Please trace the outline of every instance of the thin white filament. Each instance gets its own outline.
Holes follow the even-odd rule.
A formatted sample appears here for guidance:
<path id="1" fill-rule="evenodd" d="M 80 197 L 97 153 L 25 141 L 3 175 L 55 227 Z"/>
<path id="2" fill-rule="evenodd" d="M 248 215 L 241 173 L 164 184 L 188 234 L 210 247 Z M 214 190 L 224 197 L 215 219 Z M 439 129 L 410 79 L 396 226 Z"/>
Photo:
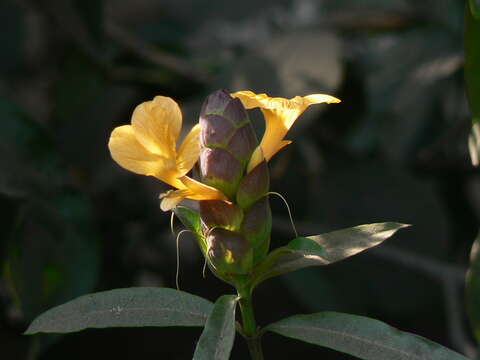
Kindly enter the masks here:
<path id="1" fill-rule="evenodd" d="M 173 211 L 171 212 L 170 225 L 170 229 L 173 236 L 175 236 L 174 227 L 174 221 L 175 215 Z"/>
<path id="2" fill-rule="evenodd" d="M 296 237 L 298 237 L 298 233 L 295 226 L 292 216 L 290 208 L 288 203 L 284 197 L 279 193 L 275 192 L 269 192 L 266 194 L 269 194 L 276 195 L 282 199 L 285 204 L 286 205 L 289 216 L 290 221 L 294 232 Z"/>
<path id="3" fill-rule="evenodd" d="M 179 283 L 179 269 L 180 265 L 179 264 L 180 260 L 179 249 L 179 239 L 181 235 L 182 234 L 186 232 L 192 232 L 192 231 L 185 229 L 179 232 L 176 237 L 176 286 L 177 290 L 180 290 Z"/>
<path id="4" fill-rule="evenodd" d="M 203 278 L 206 279 L 206 273 L 207 263 L 207 259 L 205 258 L 204 257 L 204 261 L 205 259 L 202 271 Z"/>

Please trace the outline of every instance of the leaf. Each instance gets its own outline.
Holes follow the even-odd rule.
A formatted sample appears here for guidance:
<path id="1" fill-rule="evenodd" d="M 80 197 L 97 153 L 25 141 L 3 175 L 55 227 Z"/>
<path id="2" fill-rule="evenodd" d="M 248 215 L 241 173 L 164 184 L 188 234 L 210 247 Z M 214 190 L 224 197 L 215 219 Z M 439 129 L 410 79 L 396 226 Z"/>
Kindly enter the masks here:
<path id="1" fill-rule="evenodd" d="M 86 295 L 49 310 L 35 319 L 24 334 L 34 334 L 40 332 L 53 333 L 61 333 L 76 332 L 88 328 L 125 327 L 135 327 L 154 326 L 158 327 L 177 326 L 203 326 L 212 308 L 212 304 L 203 298 L 180 291 L 167 288 L 145 287 L 134 287 L 107 291 Z"/>
<path id="2" fill-rule="evenodd" d="M 467 360 L 464 356 L 420 336 L 400 331 L 380 321 L 365 317 L 341 313 L 329 312 L 324 312 L 308 315 L 296 315 L 279 321 L 268 326 L 264 329 L 281 335 L 317 345 L 323 346 L 367 360 L 425 360 L 429 359 L 442 360 Z"/>
<path id="3" fill-rule="evenodd" d="M 480 0 L 470 0 L 469 3 L 470 11 L 474 18 L 478 20 L 480 20 Z"/>
<path id="4" fill-rule="evenodd" d="M 480 119 L 480 71 L 478 65 L 480 62 L 480 44 L 478 40 L 478 35 L 480 32 L 480 6 L 477 1 L 471 0 L 470 6 L 466 6 L 465 13 L 465 24 L 464 41 L 465 63 L 464 68 L 467 94 L 472 115 L 472 130 L 469 137 L 468 144 L 472 163 L 475 167 L 479 165 L 479 156 L 480 152 L 479 139 L 479 127 L 478 123 Z"/>
<path id="5" fill-rule="evenodd" d="M 392 222 L 386 222 L 384 223 L 377 223 L 361 225 L 324 234 L 308 237 L 322 247 L 327 261 L 331 263 L 339 261 L 363 251 L 374 246 L 378 245 L 391 236 L 400 229 L 411 225 Z"/>
<path id="6" fill-rule="evenodd" d="M 468 138 L 468 147 L 472 165 L 477 167 L 480 163 L 480 123 L 478 118 L 472 118 L 472 126 L 471 131 Z"/>
<path id="7" fill-rule="evenodd" d="M 391 222 L 360 225 L 354 227 L 314 236 L 304 237 L 299 237 L 292 240 L 287 246 L 281 247 L 271 252 L 267 257 L 254 271 L 252 283 L 252 288 L 268 278 L 307 267 L 312 266 L 327 265 L 342 260 L 379 244 L 389 237 L 393 235 L 396 231 L 409 225 Z"/>
<path id="8" fill-rule="evenodd" d="M 175 214 L 180 220 L 185 227 L 190 230 L 197 234 L 201 234 L 200 217 L 198 213 L 186 207 L 182 206 L 178 206 L 173 209 Z"/>
<path id="9" fill-rule="evenodd" d="M 186 207 L 182 206 L 178 206 L 173 209 L 175 214 L 186 228 L 194 233 L 197 239 L 203 253 L 205 254 L 207 251 L 207 245 L 204 237 L 202 233 L 201 226 L 200 217 L 198 213 Z"/>
<path id="10" fill-rule="evenodd" d="M 466 304 L 467 312 L 473 332 L 478 342 L 480 342 L 480 251 L 479 253 L 480 245 L 480 232 L 473 243 L 470 255 L 470 266 L 466 278 Z"/>
<path id="11" fill-rule="evenodd" d="M 193 360 L 228 360 L 233 344 L 235 336 L 235 310 L 238 297 L 234 295 L 224 295 L 217 300 L 207 322 L 196 347 Z"/>

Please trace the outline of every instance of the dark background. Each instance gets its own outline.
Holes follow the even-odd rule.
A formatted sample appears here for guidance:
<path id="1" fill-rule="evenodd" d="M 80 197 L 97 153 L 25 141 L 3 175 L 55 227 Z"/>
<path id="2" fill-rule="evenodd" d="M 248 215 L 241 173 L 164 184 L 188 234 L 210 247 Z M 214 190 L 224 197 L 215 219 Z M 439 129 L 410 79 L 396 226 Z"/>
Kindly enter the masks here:
<path id="1" fill-rule="evenodd" d="M 464 92 L 462 43 L 464 2 L 460 0 L 281 0 L 271 1 L 103 0 L 3 0 L 0 4 L 0 193 L 1 208 L 0 349 L 2 359 L 81 359 L 104 356 L 121 359 L 190 359 L 201 329 L 161 328 L 94 330 L 58 337 L 26 337 L 21 335 L 30 321 L 42 311 L 85 293 L 129 286 L 175 286 L 176 247 L 169 229 L 170 216 L 159 209 L 158 195 L 168 188 L 157 180 L 127 172 L 111 159 L 106 145 L 112 128 L 129 122 L 134 106 L 161 94 L 178 100 L 184 115 L 184 129 L 195 123 L 204 97 L 219 88 L 256 91 L 286 97 L 322 92 L 342 98 L 341 105 L 314 105 L 301 117 L 287 137 L 295 141 L 271 161 L 271 189 L 287 197 L 300 234 L 310 235 L 365 223 L 391 221 L 414 224 L 379 247 L 329 267 L 311 268 L 270 280 L 257 289 L 254 299 L 258 322 L 264 325 L 292 314 L 334 310 L 373 317 L 470 355 L 472 340 L 463 305 L 463 283 L 470 247 L 477 233 L 480 201 L 479 173 L 470 166 L 467 147 L 470 120 Z M 180 243 L 180 289 L 212 299 L 233 291 L 209 273 L 202 279 L 203 260 L 194 242 L 186 237 Z M 266 359 L 298 358 L 351 359 L 345 355 L 267 333 L 263 340 Z M 284 245 L 293 235 L 284 204 L 272 197 L 273 221 L 272 247 Z M 231 359 L 247 359 L 245 342 L 238 336 Z M 260 134 L 263 124 L 259 111 L 251 114 Z"/>

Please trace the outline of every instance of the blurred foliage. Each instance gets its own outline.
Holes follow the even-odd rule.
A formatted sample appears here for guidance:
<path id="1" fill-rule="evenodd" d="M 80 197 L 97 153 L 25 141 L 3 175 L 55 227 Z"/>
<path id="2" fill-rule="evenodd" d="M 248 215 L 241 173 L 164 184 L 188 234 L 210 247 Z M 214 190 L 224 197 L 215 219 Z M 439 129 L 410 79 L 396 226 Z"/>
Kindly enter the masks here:
<path id="1" fill-rule="evenodd" d="M 480 238 L 478 235 L 473 244 L 470 256 L 470 267 L 467 275 L 466 284 L 466 295 L 467 307 L 470 323 L 474 332 L 474 334 L 478 342 L 480 338 L 480 319 L 479 306 L 478 306 L 480 299 L 480 256 L 479 252 Z"/>
<path id="2" fill-rule="evenodd" d="M 294 143 L 271 162 L 272 188 L 288 198 L 296 222 L 318 233 L 365 223 L 396 221 L 415 225 L 383 246 L 464 267 L 468 265 L 468 253 L 477 232 L 480 207 L 478 174 L 469 161 L 466 141 L 471 127 L 463 79 L 463 0 L 367 0 L 283 0 L 228 2 L 182 0 L 153 1 L 5 0 L 0 5 L 2 55 L 0 59 L 0 151 L 0 185 L 3 233 L 0 252 L 4 275 L 0 283 L 0 341 L 7 344 L 7 357 L 22 358 L 27 340 L 19 336 L 30 317 L 55 304 L 87 292 L 136 285 L 175 285 L 175 246 L 168 229 L 169 216 L 159 210 L 157 196 L 167 188 L 155 180 L 132 175 L 112 163 L 105 143 L 113 127 L 127 123 L 135 105 L 162 93 L 180 102 L 186 124 L 196 121 L 203 96 L 221 87 L 237 91 L 245 88 L 280 96 L 303 95 L 314 92 L 332 93 L 343 100 L 341 105 L 311 108 L 299 119 L 290 136 Z M 259 321 L 264 324 L 295 313 L 329 310 L 350 312 L 370 316 L 463 351 L 450 335 L 449 309 L 439 280 L 372 251 L 324 269 L 307 269 L 260 286 L 255 298 Z M 84 357 L 87 347 L 78 344 L 109 344 L 126 358 L 154 356 L 189 358 L 191 351 L 178 352 L 188 338 L 157 345 L 158 332 L 136 334 L 120 330 L 68 335 L 39 358 Z M 185 290 L 213 299 L 226 291 L 212 276 L 202 279 L 200 253 L 191 242 L 181 242 L 180 284 Z M 282 202 L 273 200 L 274 228 L 273 247 L 283 246 L 292 235 Z M 295 350 L 299 357 L 320 353 L 309 347 Z M 278 345 L 278 360 L 288 355 L 287 342 Z M 271 302 L 270 291 L 283 292 L 282 301 Z M 263 125 L 260 114 L 254 118 L 260 132 Z M 322 357 L 335 359 L 339 356 L 326 351 Z M 319 285 L 312 289 L 304 285 L 316 281 Z M 130 343 L 138 352 L 128 352 Z"/>
<path id="3" fill-rule="evenodd" d="M 478 35 L 480 32 L 480 6 L 477 1 L 470 0 L 466 6 L 465 11 L 465 34 L 464 38 L 465 50 L 465 70 L 466 88 L 472 115 L 472 130 L 469 139 L 469 149 L 473 166 L 479 166 L 480 140 L 480 72 L 477 65 L 480 61 L 480 47 L 478 43 Z"/>

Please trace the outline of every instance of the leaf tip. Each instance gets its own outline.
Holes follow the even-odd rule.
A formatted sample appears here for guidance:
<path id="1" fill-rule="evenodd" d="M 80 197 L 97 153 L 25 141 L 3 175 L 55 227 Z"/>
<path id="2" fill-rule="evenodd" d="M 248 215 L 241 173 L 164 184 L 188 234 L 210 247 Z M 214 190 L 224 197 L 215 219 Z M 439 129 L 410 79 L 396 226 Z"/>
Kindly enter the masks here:
<path id="1" fill-rule="evenodd" d="M 31 325 L 21 334 L 24 335 L 33 335 L 39 332 Z"/>

